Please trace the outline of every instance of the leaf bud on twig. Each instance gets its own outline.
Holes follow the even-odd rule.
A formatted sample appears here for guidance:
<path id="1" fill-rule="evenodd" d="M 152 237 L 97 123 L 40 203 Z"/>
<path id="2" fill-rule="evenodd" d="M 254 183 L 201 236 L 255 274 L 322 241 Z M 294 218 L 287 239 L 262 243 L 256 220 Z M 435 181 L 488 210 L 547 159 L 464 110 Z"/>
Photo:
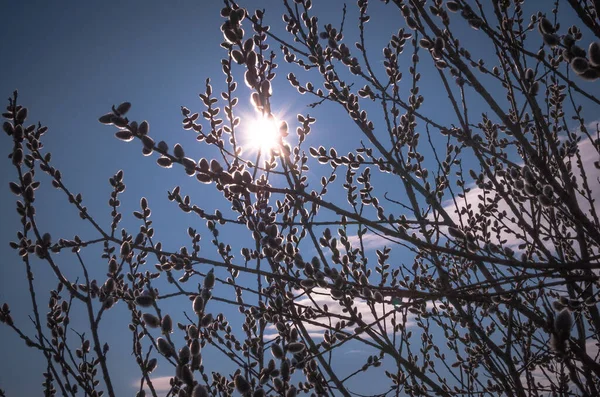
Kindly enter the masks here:
<path id="1" fill-rule="evenodd" d="M 172 345 L 165 339 L 161 337 L 158 337 L 156 343 L 157 341 L 157 346 L 160 353 L 164 355 L 166 357 L 176 356 L 176 353 Z"/>

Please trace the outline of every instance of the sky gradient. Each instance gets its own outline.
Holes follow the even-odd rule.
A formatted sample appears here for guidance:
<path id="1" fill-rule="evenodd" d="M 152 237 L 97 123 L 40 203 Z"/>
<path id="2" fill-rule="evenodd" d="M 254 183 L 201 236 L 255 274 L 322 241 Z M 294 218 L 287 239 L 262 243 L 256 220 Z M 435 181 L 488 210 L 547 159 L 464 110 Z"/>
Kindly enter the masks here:
<path id="1" fill-rule="evenodd" d="M 130 214 L 139 208 L 139 197 L 148 197 L 157 234 L 166 247 L 175 250 L 189 242 L 186 229 L 199 221 L 186 215 L 166 199 L 166 191 L 181 184 L 198 204 L 214 210 L 228 208 L 217 189 L 204 189 L 179 170 L 165 170 L 156 166 L 156 156 L 142 157 L 140 142 L 124 143 L 114 139 L 114 128 L 101 125 L 97 120 L 114 105 L 128 100 L 133 106 L 128 116 L 135 120 L 149 120 L 152 137 L 157 141 L 163 139 L 170 144 L 183 143 L 188 156 L 195 158 L 206 156 L 203 145 L 195 145 L 194 135 L 181 129 L 181 105 L 196 111 L 203 110 L 197 94 L 203 92 L 207 78 L 214 79 L 215 92 L 224 86 L 219 59 L 227 54 L 219 45 L 222 40 L 220 11 L 222 2 L 179 1 L 79 2 L 71 1 L 60 2 L 0 2 L 0 53 L 4 55 L 0 67 L 0 96 L 6 105 L 13 90 L 19 89 L 20 103 L 29 108 L 30 122 L 39 121 L 50 128 L 44 142 L 47 151 L 52 152 L 54 165 L 62 171 L 65 183 L 74 193 L 81 192 L 89 212 L 108 226 L 109 177 L 124 169 L 127 189 L 121 198 L 122 225 L 132 233 L 140 227 Z M 0 235 L 0 302 L 10 302 L 15 322 L 31 331 L 28 317 L 31 306 L 23 264 L 6 242 L 15 240 L 19 219 L 14 209 L 15 196 L 6 188 L 16 175 L 6 159 L 0 178 L 0 205 L 3 209 Z M 284 79 L 288 71 L 277 46 L 271 44 L 279 59 L 278 77 L 273 88 L 277 94 L 276 111 L 293 121 L 298 113 L 313 113 L 318 120 L 307 146 L 336 146 L 341 153 L 355 148 L 349 144 L 359 133 L 341 108 L 307 109 L 310 98 L 299 96 Z M 0 327 L 0 387 L 10 396 L 40 394 L 44 361 L 40 353 L 29 348 L 7 327 Z M 117 395 L 133 395 L 140 373 L 130 352 L 131 339 L 126 330 L 129 314 L 122 304 L 107 312 L 101 336 L 112 346 L 109 358 Z M 38 223 L 57 236 L 68 238 L 76 235 L 93 236 L 92 230 L 65 201 L 63 195 L 50 187 L 47 178 L 41 178 L 43 183 L 38 193 Z M 369 25 L 368 43 L 373 59 L 381 59 L 381 45 L 405 23 L 396 9 L 374 1 L 370 13 L 377 22 Z M 452 118 L 438 87 L 425 81 L 420 90 L 427 100 L 426 109 L 441 119 Z M 38 260 L 34 267 L 42 313 L 46 308 L 47 290 L 56 287 L 53 274 Z M 280 2 L 275 0 L 240 3 L 253 8 L 264 7 L 274 32 L 282 32 Z M 327 0 L 315 6 L 321 22 L 339 24 L 343 1 Z M 344 353 L 349 359 L 338 367 L 343 374 L 370 353 L 349 343 Z M 97 274 L 105 273 L 99 250 L 88 249 L 84 255 Z M 370 383 L 355 381 L 356 391 L 372 392 L 373 384 L 384 377 L 381 372 L 370 376 Z M 241 86 L 237 93 L 241 102 L 240 111 L 251 113 L 248 88 Z M 355 40 L 355 5 L 348 2 L 349 14 L 347 24 L 348 36 Z M 63 254 L 60 265 L 68 273 L 78 267 L 74 257 Z M 206 366 L 211 370 L 230 368 L 224 359 L 217 358 Z M 232 324 L 239 327 L 236 308 L 220 307 L 231 316 Z M 172 377 L 172 368 L 162 364 L 154 375 Z M 368 250 L 382 247 L 382 240 L 372 239 Z M 423 62 L 424 74 L 435 71 L 433 64 Z M 9 140 L 5 135 L 2 147 L 5 155 L 10 151 Z M 475 107 L 472 112 L 479 115 L 484 109 Z M 71 324 L 76 329 L 78 321 L 75 316 Z M 477 48 L 477 37 L 473 35 L 473 47 Z"/>
<path id="2" fill-rule="evenodd" d="M 222 2 L 177 1 L 173 2 L 63 2 L 59 7 L 55 2 L 0 2 L 0 49 L 4 60 L 0 65 L 0 94 L 5 107 L 13 90 L 18 89 L 20 103 L 29 108 L 29 122 L 40 122 L 49 127 L 44 143 L 47 151 L 52 152 L 54 165 L 63 172 L 63 180 L 75 193 L 80 191 L 91 214 L 108 226 L 109 178 L 120 169 L 124 170 L 127 189 L 121 198 L 124 227 L 133 232 L 139 227 L 129 214 L 139 208 L 139 197 L 148 197 L 157 234 L 166 246 L 175 249 L 187 242 L 186 228 L 195 222 L 166 200 L 166 191 L 181 183 L 193 192 L 197 185 L 179 170 L 164 170 L 156 166 L 155 156 L 142 157 L 139 142 L 125 144 L 114 139 L 114 127 L 106 127 L 97 122 L 98 117 L 110 110 L 111 105 L 127 101 L 133 104 L 129 118 L 149 121 L 151 134 L 156 140 L 163 139 L 171 145 L 180 141 L 192 157 L 200 157 L 204 146 L 195 145 L 194 136 L 181 129 L 181 105 L 196 111 L 203 109 L 197 95 L 204 91 L 206 78 L 212 78 L 215 90 L 223 87 L 220 58 L 227 55 L 219 45 L 222 41 L 220 9 Z M 30 320 L 31 306 L 23 264 L 7 243 L 16 239 L 19 220 L 14 208 L 15 197 L 4 187 L 0 192 L 0 204 L 3 208 L 0 235 L 0 302 L 10 302 L 13 318 L 25 330 L 32 331 Z M 7 327 L 0 326 L 0 356 L 9 357 L 0 361 L 0 387 L 10 395 L 39 395 L 45 360 L 40 353 L 29 348 Z M 283 77 L 288 73 L 280 70 L 273 89 L 286 102 L 277 104 L 278 113 L 294 116 L 298 113 L 312 113 L 319 119 L 312 136 L 312 146 L 339 144 L 343 147 L 345 140 L 338 133 L 357 134 L 340 109 L 306 110 L 309 98 L 298 96 Z M 125 334 L 129 316 L 125 309 L 118 305 L 107 313 L 104 322 L 115 326 L 101 329 L 101 335 L 111 346 L 109 358 L 117 395 L 133 395 L 140 373 L 130 352 L 130 336 Z M 63 195 L 50 187 L 49 180 L 41 176 L 42 186 L 38 191 L 37 221 L 54 235 L 69 238 L 75 235 L 92 236 L 93 232 L 65 202 Z M 48 289 L 56 288 L 55 277 L 44 263 L 34 261 L 35 284 L 38 290 L 38 303 L 45 315 Z M 318 5 L 320 19 L 339 25 L 343 1 L 332 1 Z M 281 2 L 270 0 L 251 4 L 267 9 L 266 18 L 281 33 Z M 225 204 L 214 189 L 204 189 L 194 197 L 199 205 L 210 203 L 213 209 Z M 373 38 L 385 40 L 397 29 L 395 16 L 380 12 L 379 19 L 388 22 L 384 35 L 376 26 Z M 241 84 L 238 94 L 242 103 L 239 110 L 252 114 L 248 99 L 249 91 Z M 61 268 L 76 272 L 77 264 L 73 256 L 58 256 Z M 14 177 L 14 171 L 5 169 L 0 176 L 0 186 L 6 187 Z M 91 263 L 100 262 L 100 252 L 87 249 L 83 256 Z M 172 376 L 172 368 L 160 364 L 155 376 Z M 71 321 L 73 329 L 86 324 L 82 312 Z M 226 361 L 210 363 L 210 370 L 228 369 Z M 349 347 L 347 354 L 364 356 L 366 352 Z M 279 58 L 280 67 L 285 67 L 277 46 L 271 46 Z M 232 313 L 231 321 L 235 323 L 235 308 L 221 308 Z M 356 13 L 353 3 L 348 12 Z"/>

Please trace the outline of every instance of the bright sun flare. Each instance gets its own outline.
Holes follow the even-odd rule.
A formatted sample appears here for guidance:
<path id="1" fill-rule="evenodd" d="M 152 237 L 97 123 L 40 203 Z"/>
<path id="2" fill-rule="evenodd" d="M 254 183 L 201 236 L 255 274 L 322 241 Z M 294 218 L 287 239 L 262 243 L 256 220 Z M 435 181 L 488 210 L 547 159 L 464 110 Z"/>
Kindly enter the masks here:
<path id="1" fill-rule="evenodd" d="M 250 144 L 254 149 L 259 150 L 264 153 L 270 153 L 271 150 L 278 148 L 279 130 L 276 119 L 265 117 L 260 117 L 251 122 L 248 132 L 248 140 Z"/>

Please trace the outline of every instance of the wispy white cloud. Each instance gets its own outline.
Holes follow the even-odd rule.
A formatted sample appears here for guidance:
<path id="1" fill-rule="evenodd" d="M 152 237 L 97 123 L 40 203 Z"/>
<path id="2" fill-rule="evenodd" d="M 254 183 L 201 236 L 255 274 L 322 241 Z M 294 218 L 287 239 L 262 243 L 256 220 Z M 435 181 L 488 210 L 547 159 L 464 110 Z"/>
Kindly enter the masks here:
<path id="1" fill-rule="evenodd" d="M 394 243 L 387 239 L 379 235 L 372 233 L 367 233 L 362 236 L 362 242 L 365 250 L 367 251 L 382 248 L 387 245 L 390 246 L 394 244 Z M 356 248 L 360 247 L 360 240 L 358 235 L 352 235 L 347 237 L 352 246 Z"/>
<path id="2" fill-rule="evenodd" d="M 368 351 L 357 349 L 352 349 L 345 352 L 343 353 L 346 354 L 366 354 L 367 352 Z"/>
<path id="3" fill-rule="evenodd" d="M 160 376 L 158 377 L 151 377 L 152 384 L 154 388 L 157 392 L 169 392 L 171 389 L 170 381 L 174 376 Z M 137 379 L 132 382 L 132 386 L 139 389 L 140 381 L 141 380 Z M 145 387 L 145 391 L 149 392 L 148 387 Z"/>
<path id="4" fill-rule="evenodd" d="M 585 138 L 578 144 L 579 153 L 588 184 L 591 192 L 591 197 L 596 203 L 600 203 L 600 184 L 597 179 L 600 177 L 600 171 L 594 166 L 594 162 L 599 160 L 600 156 L 589 139 Z M 484 191 L 474 185 L 464 198 L 457 200 L 456 204 L 451 200 L 444 202 L 444 208 L 454 222 L 458 224 L 460 219 L 460 213 L 468 204 L 475 212 L 483 202 Z M 515 214 L 506 201 L 500 200 L 498 204 L 497 212 L 500 213 L 504 212 L 508 215 L 504 217 L 503 221 L 511 230 L 519 230 L 521 229 L 516 222 L 512 222 L 511 219 L 516 219 Z M 505 233 L 500 235 L 500 239 L 508 240 L 504 245 L 514 248 L 523 241 L 512 234 Z M 570 161 L 572 162 L 573 175 L 580 189 L 583 185 L 583 178 L 576 162 L 576 158 L 572 157 Z M 591 206 L 588 200 L 578 194 L 577 199 L 579 205 L 584 214 L 588 215 L 591 220 Z M 486 196 L 491 199 L 495 199 L 495 193 L 486 192 Z M 523 213 L 524 221 L 531 223 L 531 218 Z M 550 241 L 546 243 L 547 248 L 552 248 L 552 242 Z M 542 220 L 541 226 L 548 226 L 548 223 Z M 593 122 L 594 126 L 598 122 Z M 596 205 L 596 209 L 600 210 Z"/>
<path id="5" fill-rule="evenodd" d="M 530 373 L 538 391 L 548 390 L 549 391 L 552 385 L 560 385 L 560 380 L 556 374 L 552 374 L 539 367 Z M 586 342 L 586 352 L 593 360 L 597 360 L 600 352 L 598 342 L 592 339 L 591 339 Z M 569 389 L 575 395 L 581 391 L 572 383 L 574 382 L 569 382 Z M 520 378 L 523 384 L 527 384 L 527 379 L 524 375 Z M 576 361 L 575 363 L 577 367 L 581 367 L 580 363 Z"/>
<path id="6" fill-rule="evenodd" d="M 598 205 L 600 201 L 600 171 L 594 166 L 594 162 L 600 160 L 600 156 L 590 139 L 584 136 L 578 146 L 579 154 L 591 193 L 591 198 L 596 204 L 596 210 L 600 212 Z M 483 202 L 484 191 L 472 183 L 468 193 L 461 199 L 457 198 L 456 203 L 452 199 L 445 200 L 442 204 L 444 209 L 456 224 L 460 224 L 460 213 L 468 204 L 475 212 Z M 394 245 L 394 242 L 382 236 L 368 232 L 362 238 L 364 249 L 368 251 Z M 510 220 L 516 218 L 509 205 L 504 200 L 500 200 L 497 211 L 507 213 L 502 222 L 512 230 L 521 230 L 516 222 Z M 499 238 L 506 241 L 504 245 L 515 249 L 522 241 L 513 234 L 503 233 Z M 580 189 L 583 183 L 583 178 L 576 162 L 576 157 L 571 158 L 573 174 Z M 591 206 L 589 201 L 578 195 L 577 200 L 583 213 L 591 217 Z M 357 235 L 349 235 L 348 239 L 354 248 L 360 247 L 360 241 Z M 599 124 L 600 120 L 596 120 L 587 124 L 587 127 L 593 134 Z M 495 199 L 495 192 L 486 192 L 486 198 Z M 552 248 L 552 241 L 545 242 L 547 247 Z M 447 232 L 447 227 L 442 227 L 442 232 Z M 531 221 L 525 214 L 525 222 Z M 547 224 L 542 219 L 542 227 Z M 498 244 L 498 241 L 491 241 Z"/>
<path id="7" fill-rule="evenodd" d="M 591 193 L 591 198 L 596 202 L 596 210 L 600 211 L 598 204 L 600 200 L 600 171 L 594 166 L 594 162 L 599 161 L 600 157 L 592 142 L 585 136 L 578 145 L 579 152 Z M 455 223 L 460 224 L 460 213 L 468 204 L 475 212 L 483 202 L 483 190 L 472 184 L 469 192 L 462 198 L 455 201 L 448 199 L 442 203 L 444 209 Z M 363 246 L 367 251 L 381 248 L 385 246 L 394 246 L 393 242 L 383 237 L 373 233 L 366 233 L 363 237 Z M 513 230 L 521 229 L 516 222 L 512 222 L 510 218 L 514 218 L 514 214 L 506 201 L 500 200 L 498 207 L 498 212 L 506 212 L 507 216 L 502 221 Z M 515 249 L 522 241 L 513 234 L 504 233 L 499 238 L 507 240 L 504 245 Z M 575 157 L 571 157 L 573 174 L 577 183 L 581 188 L 583 182 L 583 178 L 577 166 Z M 578 195 L 577 199 L 583 213 L 590 215 L 591 206 L 589 201 Z M 360 247 L 360 241 L 356 234 L 347 237 L 354 247 Z M 599 120 L 588 123 L 588 129 L 595 131 Z M 495 199 L 495 194 L 487 191 L 487 198 Z M 546 246 L 551 247 L 552 242 L 548 241 Z M 531 221 L 526 216 L 524 221 Z M 447 228 L 441 228 L 444 233 Z"/>
<path id="8" fill-rule="evenodd" d="M 314 338 L 322 338 L 325 331 L 328 327 L 335 326 L 336 316 L 348 317 L 348 313 L 343 312 L 343 307 L 335 300 L 330 295 L 329 290 L 321 288 L 314 288 L 310 296 L 304 296 L 296 301 L 300 306 L 322 309 L 324 305 L 327 305 L 328 312 L 311 320 L 313 323 L 304 322 L 304 325 L 310 336 Z M 406 322 L 406 327 L 415 326 L 414 315 L 410 314 L 405 317 L 401 311 L 397 311 L 393 305 L 389 303 L 375 303 L 372 310 L 368 303 L 362 299 L 355 299 L 354 304 L 357 310 L 362 316 L 362 320 L 380 333 L 380 329 L 387 333 L 392 333 L 394 328 L 391 321 L 394 317 L 397 325 Z M 274 324 L 266 327 L 274 333 L 269 336 L 275 338 L 277 335 Z M 353 329 L 347 329 L 347 331 L 352 333 Z M 432 308 L 432 303 L 427 305 Z M 366 334 L 361 335 L 366 338 Z"/>

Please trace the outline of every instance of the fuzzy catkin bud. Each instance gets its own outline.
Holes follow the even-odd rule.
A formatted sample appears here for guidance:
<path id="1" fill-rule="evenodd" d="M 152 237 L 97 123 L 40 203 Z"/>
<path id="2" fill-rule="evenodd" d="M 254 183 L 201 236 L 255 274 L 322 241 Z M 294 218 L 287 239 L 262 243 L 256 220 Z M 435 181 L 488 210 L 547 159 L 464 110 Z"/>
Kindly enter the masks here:
<path id="1" fill-rule="evenodd" d="M 151 327 L 152 328 L 158 328 L 160 325 L 160 321 L 157 317 L 150 313 L 143 313 L 142 317 L 147 326 Z"/>
<path id="2" fill-rule="evenodd" d="M 113 258 L 111 258 L 108 265 L 108 269 L 109 273 L 113 274 L 117 272 L 118 268 L 118 265 L 115 259 Z"/>
<path id="3" fill-rule="evenodd" d="M 149 129 L 149 123 L 145 120 L 143 121 L 142 121 L 138 127 L 138 133 L 141 135 L 145 135 L 148 133 Z"/>
<path id="4" fill-rule="evenodd" d="M 297 353 L 301 352 L 305 349 L 305 345 L 303 343 L 299 342 L 293 342 L 287 345 L 287 350 L 291 353 Z"/>
<path id="5" fill-rule="evenodd" d="M 116 110 L 120 115 L 124 115 L 129 111 L 131 107 L 131 103 L 127 102 L 123 102 L 118 106 Z"/>
<path id="6" fill-rule="evenodd" d="M 200 347 L 201 349 L 200 343 L 198 339 L 194 339 L 192 342 L 190 350 L 191 354 L 194 356 L 198 355 L 200 352 Z"/>
<path id="7" fill-rule="evenodd" d="M 163 334 L 168 334 L 172 332 L 172 320 L 170 316 L 168 314 L 164 316 L 162 320 L 161 327 Z"/>
<path id="8" fill-rule="evenodd" d="M 588 54 L 589 60 L 592 65 L 597 67 L 600 66 L 600 44 L 596 42 L 592 42 L 589 46 L 588 50 Z"/>
<path id="9" fill-rule="evenodd" d="M 209 395 L 207 389 L 206 390 L 205 386 L 199 384 L 195 386 L 192 392 L 192 397 L 209 397 Z"/>
<path id="10" fill-rule="evenodd" d="M 158 150 L 162 153 L 167 153 L 168 151 L 168 144 L 164 141 L 160 141 L 157 146 Z"/>
<path id="11" fill-rule="evenodd" d="M 160 353 L 164 355 L 166 357 L 175 356 L 175 351 L 171 344 L 168 341 L 161 337 L 158 337 L 156 343 L 157 341 L 157 346 Z"/>
<path id="12" fill-rule="evenodd" d="M 204 308 L 204 299 L 201 297 L 203 296 L 197 295 L 193 302 L 193 309 L 196 314 L 199 314 L 203 312 Z"/>
<path id="13" fill-rule="evenodd" d="M 192 372 L 189 366 L 185 365 L 182 368 L 182 379 L 185 383 L 189 385 L 193 385 L 194 381 L 193 373 Z"/>
<path id="14" fill-rule="evenodd" d="M 200 324 L 202 327 L 206 327 L 210 325 L 212 323 L 213 319 L 212 313 L 211 315 L 210 313 L 204 316 L 203 317 L 200 323 Z"/>
<path id="15" fill-rule="evenodd" d="M 107 294 L 109 294 L 115 290 L 115 280 L 111 278 L 108 278 L 104 284 L 104 289 Z"/>
<path id="16" fill-rule="evenodd" d="M 297 390 L 293 385 L 288 391 L 286 394 L 286 397 L 296 397 L 297 393 Z"/>
<path id="17" fill-rule="evenodd" d="M 185 153 L 182 147 L 178 142 L 174 147 L 174 156 L 179 159 L 182 159 L 185 155 Z"/>
<path id="18" fill-rule="evenodd" d="M 560 339 L 565 340 L 569 337 L 573 323 L 573 319 L 570 310 L 565 308 L 559 312 L 555 319 L 554 324 L 555 331 L 557 335 Z"/>
<path id="19" fill-rule="evenodd" d="M 280 345 L 278 344 L 274 344 L 271 346 L 271 350 L 274 357 L 278 359 L 282 359 L 284 357 L 284 353 Z"/>
<path id="20" fill-rule="evenodd" d="M 551 336 L 550 341 L 551 348 L 560 355 L 564 354 L 567 346 L 567 341 L 569 338 L 573 321 L 570 311 L 564 307 L 554 319 L 554 331 Z M 556 309 L 558 305 L 554 305 Z"/>
<path id="21" fill-rule="evenodd" d="M 585 58 L 581 57 L 576 57 L 571 60 L 570 65 L 573 70 L 574 71 L 578 74 L 582 74 L 586 72 L 589 68 L 589 64 L 587 60 Z"/>
<path id="22" fill-rule="evenodd" d="M 308 289 L 313 288 L 316 284 L 314 280 L 312 279 L 305 279 L 300 281 L 300 283 L 303 288 Z"/>
<path id="23" fill-rule="evenodd" d="M 455 238 L 464 239 L 465 237 L 465 233 L 461 230 L 455 227 L 451 226 L 447 228 L 450 235 L 451 236 Z"/>
<path id="24" fill-rule="evenodd" d="M 204 288 L 209 290 L 213 288 L 215 282 L 214 269 L 211 269 L 207 274 L 204 280 L 203 285 Z"/>
<path id="25" fill-rule="evenodd" d="M 551 34 L 555 32 L 555 30 L 553 24 L 546 18 L 544 17 L 540 19 L 539 25 L 539 29 L 542 34 Z"/>
<path id="26" fill-rule="evenodd" d="M 529 68 L 528 67 L 525 71 L 524 76 L 525 74 L 525 79 L 529 81 L 532 81 L 534 78 L 535 77 L 533 69 Z"/>
<path id="27" fill-rule="evenodd" d="M 15 128 L 11 122 L 5 121 L 3 125 L 2 123 L 2 128 L 8 135 L 8 136 L 12 135 L 15 131 Z"/>
<path id="28" fill-rule="evenodd" d="M 124 241 L 121 246 L 120 249 L 120 256 L 123 258 L 127 258 L 131 252 L 131 246 L 129 242 L 128 241 Z"/>
<path id="29" fill-rule="evenodd" d="M 553 34 L 545 34 L 544 33 L 543 38 L 544 43 L 551 47 L 553 47 L 557 46 L 560 42 L 560 41 L 557 35 Z"/>
<path id="30" fill-rule="evenodd" d="M 547 207 L 551 207 L 553 203 L 551 199 L 546 196 L 542 194 L 541 194 L 537 196 L 539 201 L 542 206 Z"/>
<path id="31" fill-rule="evenodd" d="M 194 326 L 193 323 L 188 329 L 188 336 L 192 339 L 198 338 L 199 334 L 198 333 L 198 329 L 195 324 Z"/>
<path id="32" fill-rule="evenodd" d="M 136 304 L 142 307 L 149 307 L 153 305 L 154 299 L 152 296 L 145 294 L 138 296 L 135 301 L 136 301 Z"/>
<path id="33" fill-rule="evenodd" d="M 149 360 L 146 366 L 146 371 L 149 373 L 153 372 L 156 369 L 157 365 L 157 359 L 155 358 L 153 358 Z"/>
<path id="34" fill-rule="evenodd" d="M 186 345 L 180 349 L 179 354 L 180 362 L 187 364 L 191 356 L 191 352 L 189 347 Z"/>
<path id="35" fill-rule="evenodd" d="M 199 352 L 198 354 L 194 354 L 192 357 L 192 363 L 191 361 L 192 368 L 197 369 L 202 365 L 202 356 Z"/>
<path id="36" fill-rule="evenodd" d="M 449 11 L 454 12 L 456 12 L 460 10 L 460 5 L 456 2 L 454 1 L 450 1 L 446 3 L 446 5 Z"/>
<path id="37" fill-rule="evenodd" d="M 234 380 L 235 388 L 236 386 L 237 391 L 243 395 L 248 393 L 251 389 L 251 386 L 245 378 L 241 375 L 237 375 Z"/>

